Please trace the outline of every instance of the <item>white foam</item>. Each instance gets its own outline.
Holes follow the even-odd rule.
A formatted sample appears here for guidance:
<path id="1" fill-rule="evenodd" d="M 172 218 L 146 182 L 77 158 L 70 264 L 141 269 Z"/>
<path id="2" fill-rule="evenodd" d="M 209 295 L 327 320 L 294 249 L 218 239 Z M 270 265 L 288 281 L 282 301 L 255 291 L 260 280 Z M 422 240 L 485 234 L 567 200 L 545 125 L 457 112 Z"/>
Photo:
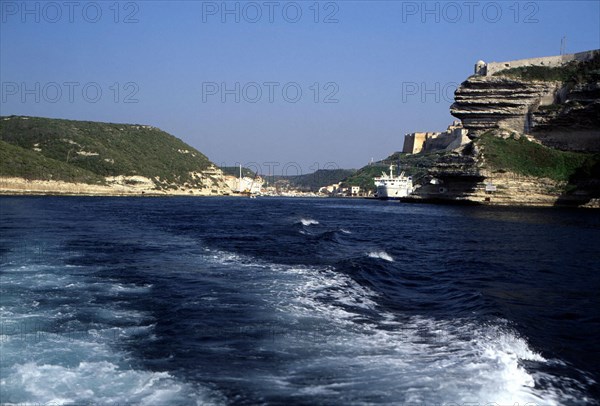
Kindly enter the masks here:
<path id="1" fill-rule="evenodd" d="M 86 295 L 142 294 L 151 289 L 152 285 L 139 285 L 118 283 L 70 273 L 71 268 L 61 265 L 51 266 L 27 265 L 14 268 L 20 270 L 3 279 L 3 289 L 1 313 L 3 317 L 2 333 L 0 337 L 1 364 L 0 387 L 3 402 L 9 404 L 138 404 L 142 405 L 183 404 L 209 404 L 224 403 L 219 394 L 198 385 L 192 385 L 165 372 L 150 371 L 131 366 L 132 355 L 120 349 L 124 340 L 155 340 L 153 319 L 149 313 L 124 307 L 117 301 L 101 306 L 88 302 Z M 78 321 L 76 316 L 80 311 L 93 317 L 92 327 Z M 53 291 L 52 295 L 42 294 L 49 289 Z"/>
<path id="2" fill-rule="evenodd" d="M 368 257 L 377 259 L 381 259 L 390 262 L 394 262 L 394 260 L 389 254 L 384 251 L 372 251 L 367 254 Z"/>
<path id="3" fill-rule="evenodd" d="M 304 218 L 300 219 L 301 224 L 305 226 L 316 225 L 320 223 L 316 220 L 312 219 L 307 219 Z"/>
<path id="4" fill-rule="evenodd" d="M 80 362 L 77 366 L 69 367 L 31 362 L 13 365 L 9 370 L 7 376 L 2 381 L 3 392 L 9 396 L 7 401 L 17 403 L 22 402 L 48 404 L 90 403 L 99 404 L 133 403 L 143 405 L 182 404 L 213 404 L 208 392 L 202 393 L 187 384 L 180 382 L 167 373 L 122 368 L 112 362 L 100 361 L 98 362 Z"/>
<path id="5" fill-rule="evenodd" d="M 150 291 L 150 289 L 154 286 L 151 284 L 146 284 L 141 286 L 137 285 L 129 285 L 117 283 L 113 285 L 110 289 L 115 292 L 122 293 L 142 293 Z"/>
<path id="6" fill-rule="evenodd" d="M 509 331 L 504 332 L 458 320 L 452 322 L 421 319 L 412 319 L 404 323 L 399 323 L 399 329 L 395 331 L 380 330 L 376 325 L 367 323 L 358 324 L 354 323 L 332 337 L 330 330 L 321 334 L 315 331 L 309 344 L 314 346 L 313 353 L 328 356 L 310 357 L 290 366 L 290 374 L 283 380 L 290 379 L 290 384 L 300 376 L 308 377 L 326 370 L 336 371 L 334 380 L 301 390 L 303 394 L 316 393 L 351 399 L 376 390 L 384 396 L 383 403 L 394 403 L 401 399 L 427 404 L 465 404 L 471 402 L 486 404 L 492 402 L 502 405 L 527 404 L 559 405 L 561 401 L 556 391 L 536 389 L 533 375 L 520 365 L 520 361 L 527 359 L 543 362 L 543 358 L 531 350 L 524 341 Z M 421 328 L 436 326 L 439 334 L 434 337 L 423 338 Z M 471 341 L 459 337 L 466 332 L 472 336 Z M 553 377 L 554 381 L 560 386 L 560 377 Z M 335 312 L 327 315 L 332 318 L 336 316 Z"/>
<path id="7" fill-rule="evenodd" d="M 416 316 L 406 320 L 398 320 L 396 315 L 382 311 L 378 304 L 378 295 L 334 268 L 302 267 L 270 264 L 244 257 L 244 266 L 256 267 L 271 275 L 265 275 L 264 284 L 252 285 L 266 290 L 261 299 L 271 303 L 282 321 L 280 338 L 269 345 L 279 346 L 275 350 L 302 353 L 301 361 L 289 365 L 286 374 L 263 378 L 270 382 L 279 382 L 277 387 L 296 391 L 298 396 L 328 396 L 361 399 L 364 394 L 375 390 L 383 396 L 383 402 L 395 402 L 401 399 L 424 403 L 474 402 L 503 404 L 528 403 L 558 405 L 565 394 L 552 388 L 542 390 L 536 386 L 536 375 L 525 368 L 521 362 L 546 363 L 545 359 L 529 347 L 526 340 L 520 337 L 501 320 L 492 325 L 482 325 L 465 319 L 443 320 Z M 297 386 L 297 379 L 308 379 L 331 371 L 332 379 L 313 386 Z M 367 320 L 363 314 L 365 310 L 374 312 L 384 319 L 379 323 Z M 394 261 L 385 251 L 374 251 L 368 256 L 389 261 Z M 561 385 L 561 377 L 545 378 L 546 382 L 554 380 L 557 386 Z M 370 382 L 377 382 L 376 390 Z"/>
<path id="8" fill-rule="evenodd" d="M 569 395 L 553 389 L 536 389 L 536 375 L 522 366 L 522 361 L 548 363 L 508 326 L 499 321 L 487 326 L 463 319 L 445 320 L 417 316 L 402 318 L 399 314 L 382 311 L 377 293 L 334 268 L 281 265 L 230 252 L 206 249 L 201 272 L 230 270 L 245 273 L 238 287 L 246 293 L 260 296 L 262 306 L 276 315 L 282 334 L 275 340 L 257 345 L 297 356 L 298 362 L 288 362 L 272 376 L 256 377 L 256 384 L 276 382 L 276 387 L 285 394 L 351 400 L 372 395 L 383 403 L 463 404 L 469 402 L 505 404 L 528 403 L 555 405 Z M 129 354 L 115 350 L 119 340 L 139 336 L 147 339 L 153 335 L 154 324 L 135 325 L 152 318 L 147 314 L 109 306 L 99 317 L 108 324 L 84 337 L 67 338 L 57 335 L 18 351 L 19 340 L 6 340 L 3 352 L 11 354 L 6 368 L 2 369 L 1 391 L 9 396 L 6 401 L 15 403 L 82 402 L 105 404 L 125 403 L 148 404 L 206 404 L 222 402 L 220 396 L 205 388 L 194 386 L 165 372 L 148 371 L 128 365 Z M 112 281 L 101 289 L 107 292 L 136 293 L 152 287 L 121 284 Z M 393 262 L 393 258 L 384 251 L 368 252 L 368 257 Z M 99 283 L 73 277 L 60 282 L 66 284 Z M 12 302 L 1 309 L 8 313 L 18 313 Z M 298 380 L 306 382 L 316 376 L 327 377 L 310 384 L 298 384 Z M 128 326 L 110 327 L 110 319 L 117 319 Z M 560 383 L 560 377 L 545 376 L 543 381 Z M 29 316 L 44 317 L 39 305 Z M 367 318 L 364 314 L 376 314 L 382 321 Z M 48 271 L 42 279 L 51 279 L 55 273 Z"/>

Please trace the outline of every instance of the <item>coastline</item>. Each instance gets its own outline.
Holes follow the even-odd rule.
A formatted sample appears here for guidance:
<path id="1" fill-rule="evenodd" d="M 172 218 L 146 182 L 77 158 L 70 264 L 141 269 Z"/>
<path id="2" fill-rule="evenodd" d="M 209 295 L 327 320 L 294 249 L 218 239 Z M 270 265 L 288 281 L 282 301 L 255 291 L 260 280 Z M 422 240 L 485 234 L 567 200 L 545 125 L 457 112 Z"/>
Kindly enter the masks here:
<path id="1" fill-rule="evenodd" d="M 23 178 L 7 177 L 0 177 L 0 196 L 68 196 L 113 197 L 219 197 L 227 196 L 232 197 L 247 197 L 247 195 L 221 191 L 214 189 L 204 189 L 182 188 L 175 190 L 158 190 L 142 185 L 125 185 L 121 184 L 103 185 L 94 185 L 82 183 L 73 183 L 61 181 L 29 180 Z M 498 195 L 491 197 L 480 191 L 472 196 L 453 197 L 437 195 L 414 195 L 394 200 L 402 203 L 477 206 L 520 207 L 543 207 L 600 209 L 600 199 L 592 199 L 584 204 L 579 200 L 562 199 L 558 196 L 544 195 L 529 199 L 525 198 L 515 198 L 517 194 L 507 195 L 500 199 Z M 285 197 L 325 198 L 321 196 L 301 195 L 303 196 L 281 195 Z M 380 200 L 374 197 L 343 197 L 344 199 L 353 198 L 357 199 Z"/>
<path id="2" fill-rule="evenodd" d="M 73 183 L 61 181 L 29 180 L 23 178 L 11 177 L 2 177 L 0 180 L 0 195 L 13 195 L 20 196 L 24 195 L 43 196 L 108 196 L 115 197 L 122 196 L 126 197 L 139 196 L 222 196 L 227 194 L 218 191 L 205 189 L 183 188 L 176 190 L 158 190 L 142 185 L 124 185 L 120 184 L 104 185 L 94 185 L 83 183 Z"/>

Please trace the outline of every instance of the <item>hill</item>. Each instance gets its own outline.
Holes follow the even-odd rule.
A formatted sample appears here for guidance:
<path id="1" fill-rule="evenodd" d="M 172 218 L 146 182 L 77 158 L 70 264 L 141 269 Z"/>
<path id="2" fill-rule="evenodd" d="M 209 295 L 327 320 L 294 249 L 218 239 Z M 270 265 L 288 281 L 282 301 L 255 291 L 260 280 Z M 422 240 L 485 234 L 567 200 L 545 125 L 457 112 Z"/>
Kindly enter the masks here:
<path id="1" fill-rule="evenodd" d="M 322 187 L 338 183 L 355 173 L 356 169 L 321 169 L 312 173 L 303 175 L 285 176 L 274 177 L 274 181 L 287 181 L 292 188 L 305 191 L 317 192 Z"/>
<path id="2" fill-rule="evenodd" d="M 206 156 L 177 138 L 157 128 L 145 125 L 106 123 L 34 117 L 0 117 L 0 153 L 2 157 L 0 164 L 0 177 L 15 177 L 29 180 L 74 182 L 97 185 L 135 186 L 148 191 L 190 191 L 223 190 L 220 174 Z"/>
<path id="3" fill-rule="evenodd" d="M 105 184 L 105 179 L 92 172 L 54 159 L 48 158 L 38 153 L 0 140 L 0 175 L 7 177 L 21 177 L 28 180 L 62 180 L 70 182 L 80 182 L 92 184 Z"/>
<path id="4" fill-rule="evenodd" d="M 309 192 L 316 192 L 322 187 L 337 183 L 356 173 L 356 169 L 321 169 L 309 174 L 286 176 L 276 175 L 272 176 L 262 175 L 263 179 L 267 180 L 271 185 L 275 184 L 287 188 Z M 235 166 L 231 167 L 220 167 L 226 175 L 239 176 L 240 167 Z M 251 169 L 242 167 L 242 177 L 254 178 L 255 174 Z"/>

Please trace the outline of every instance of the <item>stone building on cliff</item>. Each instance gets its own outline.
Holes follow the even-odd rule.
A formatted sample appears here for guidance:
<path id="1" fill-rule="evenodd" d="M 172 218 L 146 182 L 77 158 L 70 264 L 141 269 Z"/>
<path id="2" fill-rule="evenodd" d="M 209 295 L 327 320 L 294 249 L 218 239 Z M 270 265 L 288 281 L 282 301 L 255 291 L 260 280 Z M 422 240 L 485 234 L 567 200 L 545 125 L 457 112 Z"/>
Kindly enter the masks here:
<path id="1" fill-rule="evenodd" d="M 423 152 L 427 153 L 431 152 L 455 149 L 468 142 L 467 132 L 459 121 L 455 120 L 444 132 L 416 132 L 405 135 L 403 149 L 403 153 L 415 154 Z"/>

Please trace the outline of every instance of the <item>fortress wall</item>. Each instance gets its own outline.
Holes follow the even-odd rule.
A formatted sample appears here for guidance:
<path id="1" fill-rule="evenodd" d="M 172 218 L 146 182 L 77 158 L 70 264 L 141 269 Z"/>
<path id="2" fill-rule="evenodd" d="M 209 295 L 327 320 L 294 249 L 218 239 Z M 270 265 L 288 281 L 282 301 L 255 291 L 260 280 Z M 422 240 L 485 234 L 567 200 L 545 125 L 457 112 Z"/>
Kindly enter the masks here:
<path id="1" fill-rule="evenodd" d="M 559 67 L 569 62 L 577 60 L 578 61 L 584 61 L 592 59 L 596 54 L 600 53 L 600 50 L 590 50 L 592 51 L 579 52 L 579 53 L 555 56 L 531 58 L 502 62 L 493 62 L 487 63 L 487 67 L 486 76 L 490 76 L 499 71 L 512 68 L 532 66 Z"/>
<path id="2" fill-rule="evenodd" d="M 502 70 L 520 67 L 533 66 L 559 67 L 568 62 L 574 60 L 574 54 L 570 55 L 566 55 L 546 57 L 532 58 L 503 62 L 491 62 L 487 64 L 487 76 L 490 76 L 497 72 Z"/>
<path id="3" fill-rule="evenodd" d="M 410 153 L 412 154 L 414 149 L 414 145 L 415 139 L 414 134 L 406 134 L 404 139 L 404 143 L 402 152 L 405 153 Z"/>
<path id="4" fill-rule="evenodd" d="M 433 132 L 414 132 L 416 133 L 406 134 L 405 136 L 403 148 L 403 153 L 417 154 L 422 151 L 424 144 L 428 139 L 436 137 L 441 133 Z"/>

